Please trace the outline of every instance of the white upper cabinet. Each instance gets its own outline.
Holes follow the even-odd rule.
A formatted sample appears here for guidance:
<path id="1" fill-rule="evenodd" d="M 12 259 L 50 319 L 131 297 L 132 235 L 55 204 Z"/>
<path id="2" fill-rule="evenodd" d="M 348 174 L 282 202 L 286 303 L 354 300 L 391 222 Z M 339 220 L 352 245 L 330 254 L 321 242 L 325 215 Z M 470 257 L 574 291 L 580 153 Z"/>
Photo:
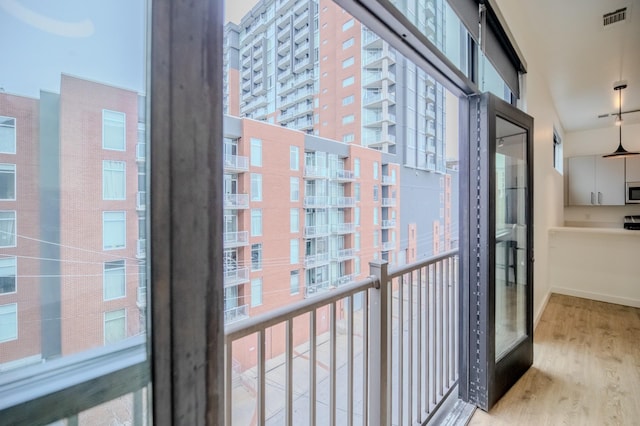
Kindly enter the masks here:
<path id="1" fill-rule="evenodd" d="M 638 156 L 630 157 L 626 158 L 626 182 L 640 182 L 640 155 Z"/>
<path id="2" fill-rule="evenodd" d="M 602 158 L 602 156 L 580 156 L 569 158 L 568 185 L 569 205 L 581 206 L 612 205 L 625 205 L 624 187 L 625 179 L 625 161 L 621 158 Z"/>

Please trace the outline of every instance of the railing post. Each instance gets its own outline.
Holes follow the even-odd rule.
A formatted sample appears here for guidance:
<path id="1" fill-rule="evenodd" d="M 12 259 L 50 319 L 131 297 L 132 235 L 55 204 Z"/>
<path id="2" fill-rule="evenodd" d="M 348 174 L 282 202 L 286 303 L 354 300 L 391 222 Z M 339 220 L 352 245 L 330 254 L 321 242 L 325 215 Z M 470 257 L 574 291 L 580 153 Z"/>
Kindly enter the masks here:
<path id="1" fill-rule="evenodd" d="M 389 290 L 388 265 L 387 261 L 371 261 L 370 266 L 370 274 L 378 279 L 378 285 L 370 291 L 371 296 L 369 305 L 370 313 L 370 335 L 368 351 L 369 357 L 369 364 L 368 378 L 369 385 L 368 418 L 370 426 L 384 426 L 389 425 L 390 401 L 389 389 L 391 384 L 389 363 L 391 346 L 389 342 L 389 299 L 388 294 Z"/>

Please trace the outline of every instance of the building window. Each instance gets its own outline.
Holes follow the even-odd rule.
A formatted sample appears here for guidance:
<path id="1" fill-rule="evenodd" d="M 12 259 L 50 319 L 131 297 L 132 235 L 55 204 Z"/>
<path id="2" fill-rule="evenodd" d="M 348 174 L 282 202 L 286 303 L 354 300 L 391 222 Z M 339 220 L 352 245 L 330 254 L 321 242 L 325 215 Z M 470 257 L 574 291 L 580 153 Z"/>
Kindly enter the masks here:
<path id="1" fill-rule="evenodd" d="M 290 169 L 293 171 L 298 171 L 299 169 L 299 148 L 296 146 L 290 146 Z"/>
<path id="2" fill-rule="evenodd" d="M 342 124 L 346 124 L 353 123 L 355 119 L 354 115 L 352 114 L 345 116 L 342 119 Z"/>
<path id="3" fill-rule="evenodd" d="M 359 158 L 355 158 L 354 161 L 354 174 L 356 178 L 359 178 L 360 176 L 360 160 Z"/>
<path id="4" fill-rule="evenodd" d="M 117 161 L 103 160 L 103 200 L 126 200 L 126 179 L 125 162 Z"/>
<path id="5" fill-rule="evenodd" d="M 348 67 L 354 65 L 355 61 L 354 57 L 349 57 L 342 62 L 342 67 L 343 69 Z"/>
<path id="6" fill-rule="evenodd" d="M 262 244 L 252 244 L 251 249 L 251 270 L 254 271 L 261 270 L 262 268 Z"/>
<path id="7" fill-rule="evenodd" d="M 16 211 L 0 211 L 0 247 L 16 247 Z"/>
<path id="8" fill-rule="evenodd" d="M 297 271 L 291 271 L 290 274 L 290 294 L 292 295 L 299 294 L 299 271 L 295 270 Z"/>
<path id="9" fill-rule="evenodd" d="M 376 180 L 378 179 L 379 171 L 379 166 L 378 162 L 374 162 L 373 165 L 373 179 Z"/>
<path id="10" fill-rule="evenodd" d="M 106 250 L 121 249 L 126 247 L 126 213 L 122 211 L 113 211 L 111 212 L 103 212 L 103 249 Z"/>
<path id="11" fill-rule="evenodd" d="M 108 344 L 123 340 L 126 336 L 126 310 L 124 309 L 117 310 L 104 313 L 104 343 Z"/>
<path id="12" fill-rule="evenodd" d="M 18 336 L 17 323 L 17 303 L 11 303 L 13 304 L 0 305 L 0 343 L 9 341 L 16 340 Z"/>
<path id="13" fill-rule="evenodd" d="M 16 152 L 16 120 L 17 119 L 3 116 L 0 116 L 0 153 L 15 154 Z"/>
<path id="14" fill-rule="evenodd" d="M 379 246 L 379 231 L 377 230 L 376 229 L 373 233 L 373 246 L 374 248 Z"/>
<path id="15" fill-rule="evenodd" d="M 0 295 L 4 294 L 15 293 L 17 289 L 16 277 L 17 265 L 17 259 L 14 255 L 13 257 L 4 257 L 0 258 Z"/>
<path id="16" fill-rule="evenodd" d="M 373 201 L 378 201 L 379 197 L 379 189 L 378 185 L 374 185 L 373 188 Z"/>
<path id="17" fill-rule="evenodd" d="M 553 166 L 558 172 L 563 173 L 563 149 L 562 142 L 558 134 L 554 128 L 553 137 Z"/>
<path id="18" fill-rule="evenodd" d="M 351 133 L 343 135 L 343 142 L 347 143 L 352 142 L 355 140 L 355 137 L 353 133 Z"/>
<path id="19" fill-rule="evenodd" d="M 290 210 L 290 232 L 295 233 L 299 232 L 299 212 L 297 208 L 293 208 L 291 209 Z"/>
<path id="20" fill-rule="evenodd" d="M 126 296 L 126 285 L 125 262 L 124 260 L 113 261 L 105 262 L 103 266 L 103 300 L 109 300 L 124 297 Z"/>
<path id="21" fill-rule="evenodd" d="M 16 164 L 0 164 L 0 200 L 16 200 Z"/>
<path id="22" fill-rule="evenodd" d="M 262 201 L 262 174 L 251 173 L 251 201 Z"/>
<path id="23" fill-rule="evenodd" d="M 361 192 L 360 183 L 355 183 L 354 186 L 354 190 L 355 200 L 356 202 L 360 202 L 361 200 L 361 195 L 360 190 Z"/>
<path id="24" fill-rule="evenodd" d="M 354 260 L 354 271 L 355 275 L 359 275 L 361 272 L 361 264 L 360 257 L 356 257 Z"/>
<path id="25" fill-rule="evenodd" d="M 262 282 L 262 278 L 255 278 L 251 280 L 251 306 L 254 307 L 262 305 L 263 301 L 262 300 L 263 291 Z"/>
<path id="26" fill-rule="evenodd" d="M 346 78 L 342 81 L 342 87 L 347 87 L 355 83 L 355 77 L 353 76 L 351 76 Z"/>
<path id="27" fill-rule="evenodd" d="M 360 208 L 358 207 L 357 206 L 354 210 L 355 221 L 355 225 L 359 226 L 360 224 Z"/>
<path id="28" fill-rule="evenodd" d="M 262 140 L 255 138 L 251 138 L 250 162 L 252 166 L 256 166 L 261 167 L 262 165 Z"/>
<path id="29" fill-rule="evenodd" d="M 348 48 L 354 45 L 354 39 L 353 37 L 349 39 L 345 41 L 344 41 L 342 46 L 343 50 Z"/>
<path id="30" fill-rule="evenodd" d="M 122 151 L 125 151 L 126 147 L 126 118 L 124 113 L 115 111 L 103 110 L 102 114 L 103 124 L 103 149 Z"/>
<path id="31" fill-rule="evenodd" d="M 291 177 L 290 180 L 290 201 L 295 202 L 299 201 L 299 179 L 296 177 Z"/>
<path id="32" fill-rule="evenodd" d="M 342 31 L 345 31 L 353 27 L 354 25 L 354 19 L 351 19 L 349 20 L 343 24 L 342 29 Z"/>
<path id="33" fill-rule="evenodd" d="M 290 242 L 290 263 L 293 264 L 298 264 L 299 262 L 299 240 L 297 239 L 291 239 Z"/>
<path id="34" fill-rule="evenodd" d="M 354 248 L 356 251 L 360 251 L 361 247 L 361 236 L 359 232 L 357 232 L 355 233 L 354 242 Z"/>
<path id="35" fill-rule="evenodd" d="M 262 213 L 261 209 L 251 209 L 251 236 L 262 236 Z"/>
<path id="36" fill-rule="evenodd" d="M 374 225 L 378 225 L 378 209 L 379 208 L 375 207 L 373 209 L 373 223 Z"/>
<path id="37" fill-rule="evenodd" d="M 350 104 L 354 102 L 354 95 L 350 95 L 342 99 L 342 105 L 345 106 Z"/>

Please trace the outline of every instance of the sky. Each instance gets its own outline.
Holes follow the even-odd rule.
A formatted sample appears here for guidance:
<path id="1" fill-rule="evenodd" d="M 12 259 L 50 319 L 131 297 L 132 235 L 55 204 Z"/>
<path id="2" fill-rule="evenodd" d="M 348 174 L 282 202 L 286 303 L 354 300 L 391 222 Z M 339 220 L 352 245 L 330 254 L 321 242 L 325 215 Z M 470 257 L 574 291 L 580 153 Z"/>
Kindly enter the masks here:
<path id="1" fill-rule="evenodd" d="M 60 77 L 62 73 L 145 93 L 146 0 L 114 0 L 102 1 L 68 0 L 0 0 L 0 38 L 3 42 L 3 60 L 0 66 L 0 91 L 26 96 L 38 97 L 40 89 L 59 93 Z"/>
<path id="2" fill-rule="evenodd" d="M 257 2 L 257 0 L 225 0 L 225 21 L 228 22 L 230 21 L 235 23 L 239 23 L 241 19 Z"/>

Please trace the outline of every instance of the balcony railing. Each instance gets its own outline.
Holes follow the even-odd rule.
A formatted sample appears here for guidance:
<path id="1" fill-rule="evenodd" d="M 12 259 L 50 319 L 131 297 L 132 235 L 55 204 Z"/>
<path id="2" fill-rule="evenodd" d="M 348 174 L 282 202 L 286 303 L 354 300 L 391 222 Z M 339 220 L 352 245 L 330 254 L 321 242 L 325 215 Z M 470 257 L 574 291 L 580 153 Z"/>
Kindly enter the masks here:
<path id="1" fill-rule="evenodd" d="M 356 231 L 356 227 L 355 223 L 339 223 L 337 224 L 333 224 L 332 227 L 332 232 L 338 234 L 354 233 Z"/>
<path id="2" fill-rule="evenodd" d="M 347 274 L 349 275 L 345 275 L 338 278 L 334 281 L 334 286 L 338 287 L 344 285 L 348 284 L 354 281 L 355 275 L 353 274 Z"/>
<path id="3" fill-rule="evenodd" d="M 147 287 L 138 287 L 137 290 L 137 304 L 138 308 L 142 308 L 146 307 L 147 303 Z"/>
<path id="4" fill-rule="evenodd" d="M 311 178 L 328 178 L 328 171 L 327 167 L 320 166 L 306 165 L 304 167 L 304 177 Z"/>
<path id="5" fill-rule="evenodd" d="M 312 237 L 325 236 L 329 234 L 329 226 L 327 225 L 316 225 L 314 226 L 305 226 L 304 229 L 304 236 L 308 238 L 308 237 Z"/>
<path id="6" fill-rule="evenodd" d="M 228 325 L 225 330 L 225 421 L 227 425 L 253 423 L 318 424 L 362 424 L 375 426 L 384 425 L 424 424 L 430 420 L 445 399 L 454 391 L 458 378 L 458 253 L 451 251 L 403 267 L 389 269 L 386 262 L 370 263 L 370 278 L 333 288 L 327 282 L 307 284 L 305 295 L 314 297 L 239 323 Z M 271 338 L 274 332 L 283 337 L 278 345 Z M 300 330 L 313 330 L 301 336 Z"/>
<path id="7" fill-rule="evenodd" d="M 224 194 L 224 209 L 247 209 L 249 206 L 249 198 L 248 194 Z"/>
<path id="8" fill-rule="evenodd" d="M 139 191 L 137 192 L 136 201 L 136 208 L 138 211 L 142 211 L 146 210 L 146 192 L 144 191 Z"/>
<path id="9" fill-rule="evenodd" d="M 390 219 L 392 220 L 382 220 L 381 224 L 382 228 L 388 228 L 395 227 L 396 225 L 396 220 Z"/>
<path id="10" fill-rule="evenodd" d="M 385 207 L 392 207 L 396 206 L 396 199 L 394 198 L 383 198 L 382 201 L 382 206 Z"/>
<path id="11" fill-rule="evenodd" d="M 224 248 L 230 248 L 244 246 L 248 245 L 248 231 L 237 231 L 233 232 L 226 232 L 223 234 L 224 242 Z"/>
<path id="12" fill-rule="evenodd" d="M 248 305 L 243 305 L 237 307 L 231 308 L 224 311 L 224 318 L 225 324 L 229 324 L 235 322 L 248 318 Z"/>
<path id="13" fill-rule="evenodd" d="M 249 267 L 243 267 L 237 268 L 232 270 L 224 271 L 224 287 L 236 286 L 237 285 L 249 282 Z"/>
<path id="14" fill-rule="evenodd" d="M 335 251 L 332 255 L 332 259 L 336 261 L 342 261 L 346 260 L 351 259 L 356 256 L 355 255 L 355 249 L 351 248 L 346 248 L 348 249 L 339 249 Z"/>
<path id="15" fill-rule="evenodd" d="M 396 182 L 396 180 L 394 176 L 383 175 L 382 178 L 382 184 L 385 185 L 394 185 Z"/>
<path id="16" fill-rule="evenodd" d="M 224 157 L 224 171 L 238 172 L 249 171 L 249 166 L 248 157 L 244 156 L 239 156 L 230 154 L 226 154 Z"/>
<path id="17" fill-rule="evenodd" d="M 139 239 L 137 240 L 136 249 L 136 257 L 139 258 L 145 258 L 146 256 L 146 239 Z"/>
<path id="18" fill-rule="evenodd" d="M 310 208 L 317 207 L 327 207 L 328 205 L 328 197 L 326 196 L 305 196 L 304 199 L 304 207 Z"/>
<path id="19" fill-rule="evenodd" d="M 304 260 L 304 264 L 305 268 L 316 266 L 323 264 L 325 264 L 329 262 L 329 254 L 328 252 L 326 253 L 320 253 L 313 255 L 306 255 Z"/>
<path id="20" fill-rule="evenodd" d="M 393 241 L 386 241 L 382 243 L 382 249 L 383 251 L 387 251 L 395 249 L 395 242 Z"/>
<path id="21" fill-rule="evenodd" d="M 336 180 L 345 181 L 352 181 L 356 180 L 354 172 L 349 170 L 343 169 L 337 169 L 335 172 L 335 178 Z"/>
<path id="22" fill-rule="evenodd" d="M 355 198 L 353 197 L 332 197 L 331 204 L 336 207 L 354 207 L 355 205 Z"/>
<path id="23" fill-rule="evenodd" d="M 136 160 L 139 161 L 144 161 L 146 157 L 146 144 L 144 143 L 137 143 L 136 146 Z"/>

